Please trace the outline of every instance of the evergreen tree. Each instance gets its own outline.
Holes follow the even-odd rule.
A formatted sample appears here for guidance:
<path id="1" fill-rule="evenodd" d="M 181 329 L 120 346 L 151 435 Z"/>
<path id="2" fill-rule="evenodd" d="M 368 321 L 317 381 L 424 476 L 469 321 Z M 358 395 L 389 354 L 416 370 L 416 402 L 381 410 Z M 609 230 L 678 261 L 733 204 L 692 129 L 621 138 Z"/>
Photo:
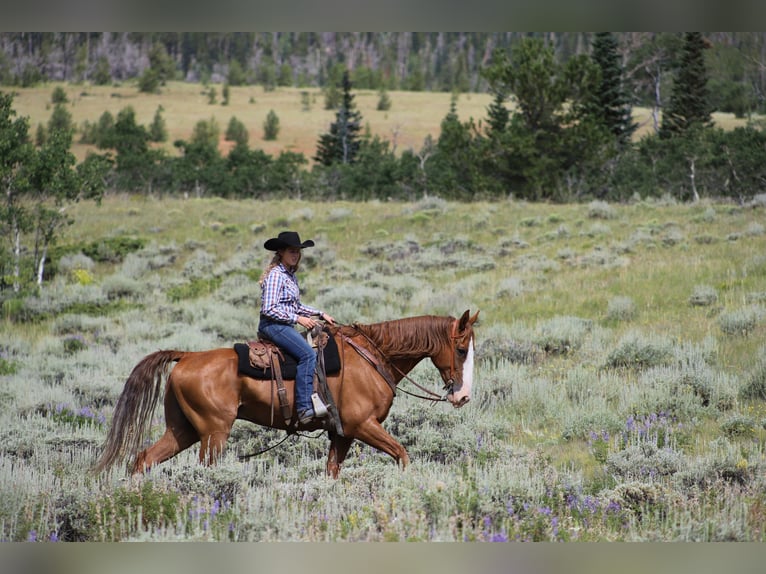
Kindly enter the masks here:
<path id="1" fill-rule="evenodd" d="M 96 62 L 95 69 L 92 76 L 92 82 L 96 85 L 108 85 L 111 81 L 111 69 L 107 56 L 101 56 Z"/>
<path id="2" fill-rule="evenodd" d="M 167 141 L 168 135 L 165 119 L 161 116 L 164 109 L 162 105 L 159 105 L 155 112 L 152 123 L 149 129 L 150 140 L 158 143 Z"/>
<path id="3" fill-rule="evenodd" d="M 232 141 L 239 145 L 246 145 L 248 142 L 249 134 L 244 123 L 234 116 L 232 116 L 229 121 L 225 134 L 225 141 Z"/>
<path id="4" fill-rule="evenodd" d="M 501 91 L 496 90 L 492 103 L 487 107 L 487 116 L 488 134 L 490 138 L 496 137 L 506 131 L 510 118 L 510 113 L 508 109 L 505 105 L 506 95 Z"/>
<path id="5" fill-rule="evenodd" d="M 67 132 L 71 135 L 74 131 L 72 116 L 64 104 L 59 103 L 55 105 L 47 126 L 48 132 L 58 131 Z"/>
<path id="6" fill-rule="evenodd" d="M 391 99 L 385 87 L 381 87 L 378 91 L 378 102 L 376 108 L 379 111 L 386 111 L 390 110 L 392 104 Z"/>
<path id="7" fill-rule="evenodd" d="M 361 114 L 356 108 L 354 101 L 354 96 L 351 92 L 351 83 L 348 71 L 344 71 L 342 81 L 342 97 L 340 107 L 336 115 L 336 120 L 330 127 L 330 132 L 320 136 L 315 159 L 318 163 L 328 166 L 337 163 L 347 164 L 353 163 L 360 147 Z"/>
<path id="8" fill-rule="evenodd" d="M 601 74 L 599 83 L 588 111 L 615 136 L 620 143 L 627 143 L 637 126 L 632 120 L 630 103 L 624 87 L 623 73 L 617 48 L 619 43 L 613 34 L 609 32 L 599 32 L 595 36 L 591 58 L 599 67 Z"/>
<path id="9" fill-rule="evenodd" d="M 709 44 L 700 32 L 690 32 L 685 34 L 681 57 L 668 108 L 664 113 L 660 133 L 664 137 L 681 134 L 688 131 L 693 125 L 710 126 L 712 122 L 707 83 L 708 77 L 705 61 L 704 51 L 708 48 Z"/>
<path id="10" fill-rule="evenodd" d="M 280 129 L 279 120 L 278 116 L 272 108 L 267 115 L 266 119 L 264 120 L 263 127 L 264 132 L 263 139 L 270 141 L 276 140 Z"/>

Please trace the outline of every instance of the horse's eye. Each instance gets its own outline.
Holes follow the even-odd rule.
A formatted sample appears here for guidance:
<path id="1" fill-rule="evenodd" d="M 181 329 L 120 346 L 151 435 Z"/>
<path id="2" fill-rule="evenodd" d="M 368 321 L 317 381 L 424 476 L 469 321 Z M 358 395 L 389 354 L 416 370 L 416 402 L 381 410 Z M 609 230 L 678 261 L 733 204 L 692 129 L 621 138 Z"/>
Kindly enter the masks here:
<path id="1" fill-rule="evenodd" d="M 457 348 L 456 350 L 457 354 L 460 358 L 464 358 L 467 354 L 467 349 L 461 348 Z"/>

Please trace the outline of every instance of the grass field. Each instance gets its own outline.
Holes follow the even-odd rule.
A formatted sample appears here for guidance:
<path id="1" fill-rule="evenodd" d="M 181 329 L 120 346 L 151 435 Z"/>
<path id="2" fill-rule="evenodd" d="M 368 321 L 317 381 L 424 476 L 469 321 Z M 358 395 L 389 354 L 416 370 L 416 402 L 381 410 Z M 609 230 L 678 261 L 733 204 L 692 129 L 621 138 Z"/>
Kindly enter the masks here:
<path id="1" fill-rule="evenodd" d="M 230 87 L 229 105 L 222 106 L 222 85 L 215 85 L 218 103 L 210 105 L 206 88 L 199 84 L 173 82 L 162 88 L 161 94 L 142 94 L 132 82 L 117 86 L 91 86 L 53 83 L 33 88 L 15 89 L 14 108 L 20 116 L 29 116 L 32 134 L 39 123 L 46 124 L 52 111 L 51 96 L 56 86 L 61 86 L 67 94 L 74 124 L 80 126 L 86 121 L 95 124 L 104 112 L 108 111 L 114 116 L 128 105 L 134 107 L 137 122 L 148 127 L 152 122 L 158 107 L 162 106 L 168 130 L 168 141 L 162 146 L 171 154 L 177 153 L 172 144 L 179 139 L 188 139 L 197 121 L 215 118 L 221 131 L 220 150 L 226 154 L 231 144 L 222 140 L 232 115 L 243 122 L 249 131 L 249 146 L 277 156 L 283 149 L 302 153 L 308 158 L 313 157 L 320 134 L 326 133 L 335 118 L 335 110 L 324 110 L 324 96 L 318 88 L 279 88 L 269 92 L 258 86 Z M 399 151 L 409 149 L 420 150 L 427 135 L 438 138 L 440 122 L 449 111 L 451 93 L 441 93 L 393 91 L 389 93 L 393 105 L 389 111 L 377 111 L 379 95 L 376 91 L 354 89 L 355 102 L 370 133 L 390 142 Z M 457 112 L 461 120 L 485 120 L 491 99 L 490 94 L 461 94 L 457 101 Z M 270 110 L 274 110 L 280 121 L 280 131 L 277 141 L 263 140 L 263 124 Z M 651 132 L 652 128 L 650 109 L 634 108 L 634 119 L 639 125 L 635 138 Z M 716 113 L 713 118 L 716 124 L 728 129 L 747 122 L 730 114 Z M 72 149 L 78 160 L 82 160 L 90 147 L 76 142 Z M 303 91 L 309 94 L 310 108 L 305 111 L 302 98 Z"/>
<path id="2" fill-rule="evenodd" d="M 2 540 L 506 541 L 520 540 L 581 541 L 763 541 L 766 525 L 764 438 L 766 434 L 766 221 L 763 208 L 711 203 L 638 202 L 631 204 L 546 205 L 517 202 L 455 204 L 428 197 L 417 203 L 329 203 L 162 199 L 108 196 L 100 207 L 85 202 L 72 207 L 75 223 L 59 241 L 58 275 L 36 295 L 4 304 L 0 346 L 0 533 Z M 385 426 L 408 449 L 413 463 L 402 473 L 385 454 L 355 443 L 337 481 L 325 477 L 326 437 L 293 439 L 268 454 L 241 462 L 236 457 L 276 443 L 281 433 L 237 422 L 223 460 L 214 468 L 199 467 L 192 448 L 143 477 L 126 481 L 122 467 L 100 476 L 89 474 L 126 376 L 142 356 L 161 348 L 204 349 L 231 345 L 255 334 L 259 296 L 256 280 L 268 256 L 261 243 L 286 227 L 318 242 L 305 256 L 304 301 L 326 308 L 341 322 L 371 322 L 419 314 L 458 314 L 479 309 L 475 394 L 460 411 L 399 395 Z M 412 373 L 418 382 L 440 389 L 437 372 L 425 362 Z M 119 252 L 120 240 L 142 239 L 136 252 Z M 161 409 L 154 414 L 153 437 L 164 429 Z"/>

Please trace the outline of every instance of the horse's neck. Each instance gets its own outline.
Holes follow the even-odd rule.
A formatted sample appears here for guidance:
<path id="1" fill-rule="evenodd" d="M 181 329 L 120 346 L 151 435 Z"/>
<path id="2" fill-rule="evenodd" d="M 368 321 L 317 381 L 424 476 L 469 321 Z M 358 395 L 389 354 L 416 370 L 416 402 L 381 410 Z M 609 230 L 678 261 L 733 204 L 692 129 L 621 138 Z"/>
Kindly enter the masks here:
<path id="1" fill-rule="evenodd" d="M 446 323 L 442 325 L 442 319 L 437 317 L 416 317 L 363 326 L 361 326 L 362 330 L 374 343 L 379 351 L 391 360 L 400 361 L 404 364 L 410 364 L 412 369 L 421 359 L 434 355 L 437 351 L 447 327 Z"/>

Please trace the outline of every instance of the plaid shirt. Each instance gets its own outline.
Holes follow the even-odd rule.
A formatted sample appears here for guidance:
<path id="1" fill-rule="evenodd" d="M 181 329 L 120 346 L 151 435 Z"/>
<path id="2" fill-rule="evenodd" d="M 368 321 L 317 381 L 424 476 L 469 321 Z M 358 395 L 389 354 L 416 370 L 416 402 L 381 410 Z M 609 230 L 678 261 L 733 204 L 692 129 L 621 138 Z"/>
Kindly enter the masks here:
<path id="1" fill-rule="evenodd" d="M 261 314 L 275 321 L 292 324 L 296 324 L 299 316 L 309 316 L 321 313 L 320 311 L 300 302 L 300 289 L 296 275 L 281 264 L 273 268 L 264 281 L 262 288 Z"/>

